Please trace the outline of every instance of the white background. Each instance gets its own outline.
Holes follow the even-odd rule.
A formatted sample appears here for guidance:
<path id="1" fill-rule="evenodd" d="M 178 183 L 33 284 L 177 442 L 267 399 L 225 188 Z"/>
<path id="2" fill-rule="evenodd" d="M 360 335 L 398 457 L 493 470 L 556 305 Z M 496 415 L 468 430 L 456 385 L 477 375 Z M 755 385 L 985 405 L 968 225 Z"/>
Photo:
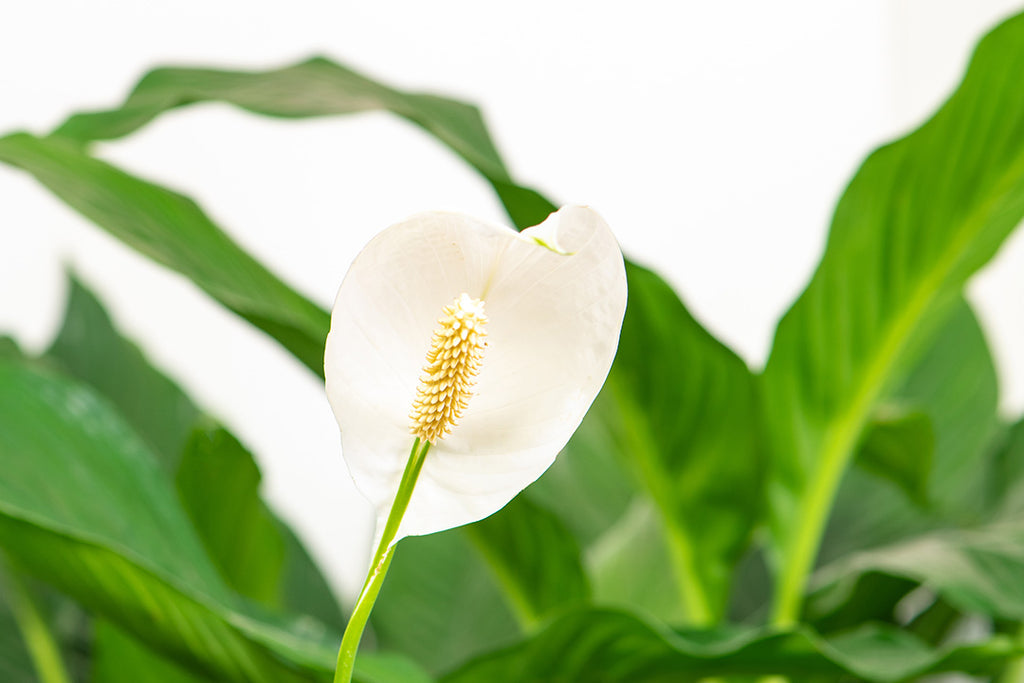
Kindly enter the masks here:
<path id="1" fill-rule="evenodd" d="M 130 0 L 1 0 L 0 5 L 0 133 L 20 128 L 43 133 L 73 111 L 113 106 L 148 67 L 170 63 L 260 69 L 322 54 L 397 86 L 460 97 L 480 104 L 515 177 L 563 202 L 588 203 L 603 213 L 631 257 L 664 273 L 701 321 L 758 369 L 767 355 L 775 322 L 807 282 L 821 253 L 832 205 L 869 149 L 912 128 L 940 103 L 958 80 L 974 42 L 1020 0 L 805 0 L 710 2 L 556 2 L 531 0 L 496 5 L 472 0 L 271 3 L 236 0 L 141 3 Z M 319 384 L 280 348 L 211 302 L 187 281 L 138 257 L 61 205 L 25 175 L 0 166 L 0 328 L 31 349 L 44 349 L 60 323 L 68 265 L 102 296 L 119 326 L 257 453 L 269 499 L 300 531 L 344 595 L 355 593 L 367 562 L 370 514 L 346 476 L 334 422 Z M 505 217 L 487 187 L 455 157 L 412 126 L 382 113 L 295 123 L 261 119 L 215 104 L 170 113 L 131 138 L 99 147 L 101 156 L 192 196 L 237 240 L 310 298 L 327 307 L 352 257 L 375 232 L 417 210 L 448 208 L 503 222 Z M 1004 384 L 1003 410 L 1010 416 L 1024 410 L 1024 230 L 970 287 L 991 337 Z"/>

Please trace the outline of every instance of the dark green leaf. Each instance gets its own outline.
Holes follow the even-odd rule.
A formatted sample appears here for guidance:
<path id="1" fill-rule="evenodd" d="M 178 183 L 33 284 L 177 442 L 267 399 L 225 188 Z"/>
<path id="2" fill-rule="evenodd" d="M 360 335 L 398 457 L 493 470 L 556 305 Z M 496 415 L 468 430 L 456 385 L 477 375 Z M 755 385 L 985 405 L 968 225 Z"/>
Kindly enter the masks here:
<path id="1" fill-rule="evenodd" d="M 210 557 L 229 586 L 239 593 L 269 607 L 280 607 L 279 588 L 284 560 L 285 544 L 276 521 L 259 496 L 260 473 L 250 453 L 230 434 L 223 429 L 211 426 L 197 429 L 190 439 L 182 457 L 176 479 L 177 490 L 184 506 Z"/>
<path id="2" fill-rule="evenodd" d="M 992 451 L 992 466 L 987 471 L 988 478 L 985 484 L 985 492 L 989 510 L 1008 516 L 1018 515 L 1024 511 L 1024 420 L 1019 420 L 1002 437 L 1002 442 Z"/>
<path id="3" fill-rule="evenodd" d="M 931 469 L 935 444 L 935 437 L 930 417 L 925 412 L 883 408 L 867 428 L 857 453 L 857 463 L 867 471 L 890 481 L 903 490 L 914 503 L 925 508 L 928 503 L 928 479 Z"/>
<path id="4" fill-rule="evenodd" d="M 913 134 L 872 154 L 854 177 L 837 207 L 823 260 L 810 285 L 780 323 L 764 376 L 765 423 L 773 468 L 769 498 L 776 564 L 780 567 L 778 620 L 795 620 L 805 577 L 812 567 L 832 499 L 867 422 L 951 310 L 966 279 L 990 259 L 1024 214 L 1024 88 L 1024 16 L 1017 16 L 997 28 L 980 43 L 962 85 L 932 119 Z"/>
<path id="5" fill-rule="evenodd" d="M 0 463 L 5 474 L 0 480 L 0 546 L 23 568 L 134 635 L 148 645 L 221 678 L 237 681 L 317 681 L 333 669 L 336 639 L 332 634 L 290 631 L 270 621 L 249 614 L 221 580 L 205 555 L 155 458 L 118 415 L 88 389 L 22 362 L 0 359 Z"/>
<path id="6" fill-rule="evenodd" d="M 906 680 L 932 672 L 959 670 L 975 673 L 991 673 L 1023 650 L 1010 639 L 999 635 L 988 642 L 934 651 L 907 634 L 882 627 L 866 627 L 825 641 L 807 631 L 782 632 L 738 631 L 675 633 L 624 613 L 604 610 L 580 610 L 553 622 L 542 632 L 513 647 L 481 657 L 442 679 L 444 683 L 517 683 L 521 682 L 658 683 L 697 681 L 707 677 L 781 675 L 797 681 L 835 681 L 849 675 L 861 680 L 885 682 Z"/>
<path id="7" fill-rule="evenodd" d="M 588 582 L 581 565 L 580 552 L 575 539 L 556 516 L 521 494 L 494 515 L 464 528 L 473 545 L 485 557 L 521 622 L 529 627 L 558 611 L 589 598 Z"/>
<path id="8" fill-rule="evenodd" d="M 48 358 L 55 359 L 64 371 L 91 386 L 117 406 L 120 413 L 160 458 L 168 472 L 174 473 L 192 428 L 199 416 L 199 410 L 180 388 L 152 365 L 135 344 L 121 336 L 99 301 L 77 278 L 71 276 L 64 320 L 61 329 L 46 354 Z"/>
<path id="9" fill-rule="evenodd" d="M 185 275 L 219 302 L 275 338 L 313 371 L 323 375 L 323 345 L 329 326 L 329 315 L 284 284 L 231 241 L 190 199 L 126 173 L 88 155 L 69 141 L 56 138 L 39 138 L 22 133 L 0 138 L 0 160 L 25 170 L 74 209 L 133 248 L 156 261 Z"/>
<path id="10" fill-rule="evenodd" d="M 754 381 L 744 362 L 705 331 L 686 310 L 673 291 L 656 275 L 630 263 L 627 268 L 630 297 L 617 356 L 607 383 L 617 411 L 615 427 L 622 431 L 614 441 L 623 462 L 633 469 L 662 514 L 687 616 L 695 623 L 713 623 L 723 617 L 733 568 L 747 545 L 760 508 Z"/>

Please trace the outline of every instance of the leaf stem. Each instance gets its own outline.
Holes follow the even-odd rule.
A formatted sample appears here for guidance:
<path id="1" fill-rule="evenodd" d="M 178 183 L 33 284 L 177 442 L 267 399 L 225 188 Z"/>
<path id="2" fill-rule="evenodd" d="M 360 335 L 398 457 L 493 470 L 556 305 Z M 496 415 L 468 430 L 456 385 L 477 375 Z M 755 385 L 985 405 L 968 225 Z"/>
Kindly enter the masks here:
<path id="1" fill-rule="evenodd" d="M 415 438 L 397 493 L 375 553 L 369 572 L 345 631 L 339 651 L 334 683 L 349 683 L 352 678 L 356 656 L 361 637 L 386 575 L 394 554 L 394 542 L 401 522 L 410 502 L 411 496 L 431 443 Z"/>
<path id="2" fill-rule="evenodd" d="M 0 568 L 5 569 L 8 600 L 19 629 L 23 637 L 41 683 L 70 683 L 70 679 L 61 656 L 59 647 L 40 606 L 30 587 L 26 585 L 16 570 L 0 562 Z"/>

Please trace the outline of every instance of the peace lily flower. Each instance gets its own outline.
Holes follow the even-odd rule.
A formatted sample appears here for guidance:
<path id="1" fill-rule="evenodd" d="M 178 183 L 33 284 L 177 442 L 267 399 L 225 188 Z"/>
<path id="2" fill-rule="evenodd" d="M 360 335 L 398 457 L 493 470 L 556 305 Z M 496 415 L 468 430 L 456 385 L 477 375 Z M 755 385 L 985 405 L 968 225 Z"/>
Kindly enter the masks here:
<path id="1" fill-rule="evenodd" d="M 550 466 L 580 423 L 604 382 L 614 357 L 626 303 L 626 281 L 622 254 L 608 226 L 592 209 L 574 206 L 561 209 L 541 224 L 520 233 L 457 214 L 437 212 L 418 214 L 381 232 L 358 255 L 344 279 L 335 302 L 325 356 L 326 391 L 341 431 L 342 453 L 355 484 L 376 508 L 378 548 L 342 644 L 336 681 L 348 681 L 361 633 L 398 541 L 404 536 L 427 534 L 479 520 L 499 510 Z"/>

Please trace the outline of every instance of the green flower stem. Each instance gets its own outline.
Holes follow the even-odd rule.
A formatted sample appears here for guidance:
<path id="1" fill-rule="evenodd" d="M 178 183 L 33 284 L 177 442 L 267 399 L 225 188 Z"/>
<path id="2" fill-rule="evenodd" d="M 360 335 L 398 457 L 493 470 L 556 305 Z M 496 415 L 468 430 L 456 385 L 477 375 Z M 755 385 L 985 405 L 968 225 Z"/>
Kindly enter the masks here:
<path id="1" fill-rule="evenodd" d="M 70 683 L 70 679 L 61 656 L 59 646 L 35 597 L 16 571 L 0 562 L 0 568 L 5 570 L 7 581 L 4 582 L 9 603 L 19 629 L 23 637 L 41 683 Z"/>
<path id="2" fill-rule="evenodd" d="M 422 442 L 418 437 L 414 442 L 394 501 L 373 559 L 370 570 L 345 631 L 339 651 L 334 683 L 351 683 L 357 651 L 361 637 L 386 575 L 394 554 L 394 541 L 425 459 L 431 445 L 429 441 Z"/>

